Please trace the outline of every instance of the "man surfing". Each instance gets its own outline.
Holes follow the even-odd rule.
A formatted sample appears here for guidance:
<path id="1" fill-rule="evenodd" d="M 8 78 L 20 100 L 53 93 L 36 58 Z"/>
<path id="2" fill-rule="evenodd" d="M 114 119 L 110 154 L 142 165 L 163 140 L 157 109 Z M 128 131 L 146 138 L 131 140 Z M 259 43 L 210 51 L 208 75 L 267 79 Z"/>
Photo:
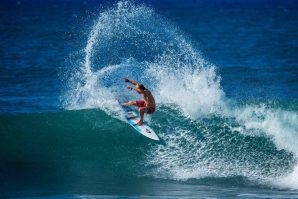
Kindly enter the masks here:
<path id="1" fill-rule="evenodd" d="M 134 90 L 143 96 L 143 100 L 131 101 L 121 104 L 121 106 L 138 106 L 139 108 L 138 110 L 140 115 L 140 119 L 137 123 L 138 126 L 141 126 L 143 123 L 144 113 L 151 114 L 153 114 L 155 110 L 156 106 L 154 97 L 153 96 L 149 90 L 144 87 L 144 85 L 138 83 L 132 80 L 126 79 L 128 78 L 123 78 L 124 81 L 132 84 L 136 86 L 135 87 L 127 86 L 127 88 L 131 90 Z"/>

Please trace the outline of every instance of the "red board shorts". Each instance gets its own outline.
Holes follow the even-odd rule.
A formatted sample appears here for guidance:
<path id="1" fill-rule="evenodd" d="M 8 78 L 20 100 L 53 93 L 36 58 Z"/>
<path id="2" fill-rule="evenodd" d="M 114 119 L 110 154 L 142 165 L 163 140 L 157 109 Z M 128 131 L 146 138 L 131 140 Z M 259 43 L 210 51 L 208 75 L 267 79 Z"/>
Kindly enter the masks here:
<path id="1" fill-rule="evenodd" d="M 155 108 L 147 107 L 145 103 L 145 101 L 141 100 L 137 100 L 136 102 L 138 107 L 146 107 L 147 109 L 146 113 L 149 114 L 153 114 L 155 110 Z"/>

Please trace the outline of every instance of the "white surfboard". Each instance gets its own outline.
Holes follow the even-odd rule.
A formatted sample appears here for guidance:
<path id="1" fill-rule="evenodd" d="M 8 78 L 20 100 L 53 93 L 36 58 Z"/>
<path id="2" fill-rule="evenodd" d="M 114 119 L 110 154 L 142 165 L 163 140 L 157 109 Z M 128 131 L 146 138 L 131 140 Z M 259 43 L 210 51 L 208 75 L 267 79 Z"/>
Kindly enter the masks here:
<path id="1" fill-rule="evenodd" d="M 139 112 L 132 109 L 128 106 L 121 106 L 123 110 L 125 115 L 124 115 L 130 125 L 136 130 L 143 135 L 151 139 L 155 140 L 159 140 L 158 136 L 156 134 L 153 130 L 148 124 L 147 122 L 143 121 L 143 124 L 140 126 L 137 125 L 137 123 L 140 119 L 140 117 L 138 113 Z M 118 99 L 120 106 L 121 104 L 121 103 Z"/>

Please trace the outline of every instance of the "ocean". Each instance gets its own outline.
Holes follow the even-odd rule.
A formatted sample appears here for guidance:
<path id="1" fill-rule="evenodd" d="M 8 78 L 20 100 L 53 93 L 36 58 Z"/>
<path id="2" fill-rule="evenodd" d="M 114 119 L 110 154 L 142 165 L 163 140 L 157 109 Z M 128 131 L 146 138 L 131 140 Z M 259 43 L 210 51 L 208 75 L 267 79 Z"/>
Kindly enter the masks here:
<path id="1" fill-rule="evenodd" d="M 298 198 L 298 0 L 292 0 L 191 0 L 126 0 L 109 1 L 91 0 L 5 0 L 0 3 L 0 155 L 0 198 L 23 199 L 33 198 L 37 199 L 154 198 Z M 124 119 L 116 98 L 140 99 L 141 95 L 127 89 L 124 77 L 143 83 L 155 97 L 157 108 L 153 115 L 145 115 L 145 119 L 159 136 L 160 141 L 150 140 L 133 129 Z"/>

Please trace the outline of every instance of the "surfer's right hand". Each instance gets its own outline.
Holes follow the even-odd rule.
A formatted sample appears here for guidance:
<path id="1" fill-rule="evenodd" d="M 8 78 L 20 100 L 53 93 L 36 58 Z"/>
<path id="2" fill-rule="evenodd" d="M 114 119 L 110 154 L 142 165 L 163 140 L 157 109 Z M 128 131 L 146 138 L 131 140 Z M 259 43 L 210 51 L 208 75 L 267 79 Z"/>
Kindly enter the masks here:
<path id="1" fill-rule="evenodd" d="M 129 82 L 129 79 L 125 78 L 122 79 L 126 82 Z"/>

